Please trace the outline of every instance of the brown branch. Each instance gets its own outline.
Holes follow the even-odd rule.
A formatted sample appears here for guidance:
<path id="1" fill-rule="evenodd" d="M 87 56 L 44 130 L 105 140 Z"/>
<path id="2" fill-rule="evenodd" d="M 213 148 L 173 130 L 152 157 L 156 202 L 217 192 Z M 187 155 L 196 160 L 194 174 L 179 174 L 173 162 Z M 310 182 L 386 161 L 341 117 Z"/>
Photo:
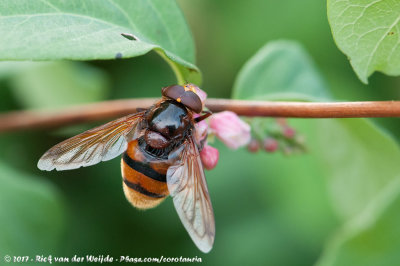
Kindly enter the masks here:
<path id="1" fill-rule="evenodd" d="M 302 102 L 281 102 L 251 101 L 220 99 L 207 99 L 206 105 L 211 111 L 216 112 L 227 110 L 233 111 L 239 115 L 246 116 L 283 117 L 310 118 L 339 118 L 362 117 L 400 117 L 400 101 L 355 102 L 320 102 L 316 103 Z M 48 128 L 57 127 L 73 124 L 109 119 L 122 116 L 136 112 L 136 108 L 145 108 L 150 106 L 158 99 L 152 98 L 146 98 L 144 99 L 116 100 L 66 108 L 67 109 L 56 111 L 19 111 L 2 114 L 0 114 L 0 132 L 28 129 Z"/>

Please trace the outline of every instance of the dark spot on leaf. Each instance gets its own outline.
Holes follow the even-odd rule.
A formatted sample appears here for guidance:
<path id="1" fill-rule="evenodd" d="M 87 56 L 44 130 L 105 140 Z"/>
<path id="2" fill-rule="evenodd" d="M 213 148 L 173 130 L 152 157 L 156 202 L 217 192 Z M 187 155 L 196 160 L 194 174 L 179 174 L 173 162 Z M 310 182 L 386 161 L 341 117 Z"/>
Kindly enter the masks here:
<path id="1" fill-rule="evenodd" d="M 392 31 L 388 33 L 389 37 L 391 35 L 394 35 L 396 33 Z"/>
<path id="2" fill-rule="evenodd" d="M 119 52 L 115 55 L 115 59 L 121 59 L 123 55 L 121 55 L 123 54 Z"/>
<path id="3" fill-rule="evenodd" d="M 189 72 L 197 72 L 197 70 L 192 68 L 189 68 Z"/>
<path id="4" fill-rule="evenodd" d="M 121 33 L 122 36 L 129 40 L 131 40 L 138 41 L 139 39 L 138 37 L 132 34 L 128 33 Z"/>

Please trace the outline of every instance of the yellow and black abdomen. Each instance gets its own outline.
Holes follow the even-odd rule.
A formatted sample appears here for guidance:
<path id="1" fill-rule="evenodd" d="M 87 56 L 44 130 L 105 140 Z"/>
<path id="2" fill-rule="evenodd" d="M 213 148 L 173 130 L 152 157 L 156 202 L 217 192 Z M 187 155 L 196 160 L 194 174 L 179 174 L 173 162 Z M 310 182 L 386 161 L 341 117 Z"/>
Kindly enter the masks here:
<path id="1" fill-rule="evenodd" d="M 123 181 L 123 189 L 126 197 L 131 204 L 136 207 L 141 209 L 145 209 L 154 207 L 161 203 L 169 194 L 169 193 L 166 181 L 166 175 L 169 165 L 166 160 L 158 159 L 143 152 L 139 147 L 138 140 L 129 142 L 127 151 L 122 155 L 121 166 Z"/>

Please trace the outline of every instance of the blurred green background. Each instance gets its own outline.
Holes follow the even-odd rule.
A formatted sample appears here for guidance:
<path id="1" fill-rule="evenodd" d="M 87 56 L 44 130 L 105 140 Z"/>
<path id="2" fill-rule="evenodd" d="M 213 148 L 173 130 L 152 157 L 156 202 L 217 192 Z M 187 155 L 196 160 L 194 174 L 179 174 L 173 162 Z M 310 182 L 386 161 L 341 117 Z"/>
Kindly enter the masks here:
<path id="1" fill-rule="evenodd" d="M 88 254 L 139 257 L 155 256 L 186 257 L 199 256 L 205 265 L 313 265 L 318 261 L 323 265 L 368 265 L 359 258 L 366 258 L 373 264 L 386 256 L 386 262 L 378 265 L 396 265 L 399 248 L 399 231 L 392 231 L 398 219 L 397 191 L 387 193 L 378 199 L 386 207 L 380 209 L 373 204 L 365 209 L 350 206 L 371 196 L 382 180 L 398 177 L 399 144 L 390 138 L 400 141 L 400 124 L 398 119 L 375 119 L 373 123 L 379 124 L 386 133 L 356 120 L 337 121 L 294 119 L 288 122 L 307 139 L 308 153 L 289 157 L 279 154 L 250 154 L 244 149 L 232 152 L 219 143 L 220 159 L 217 169 L 205 172 L 215 213 L 217 231 L 214 248 L 209 254 L 202 254 L 194 245 L 182 225 L 169 198 L 157 208 L 146 211 L 135 210 L 125 199 L 122 190 L 119 158 L 84 169 L 61 172 L 42 172 L 35 167 L 38 159 L 51 146 L 94 125 L 77 125 L 55 130 L 15 132 L 1 135 L 0 172 L 0 255 L 33 255 L 84 256 Z M 358 80 L 347 59 L 337 48 L 332 37 L 326 15 L 326 2 L 314 0 L 295 1 L 291 0 L 274 1 L 180 0 L 180 5 L 192 31 L 197 48 L 197 63 L 203 74 L 203 87 L 210 97 L 230 98 L 235 79 L 242 65 L 267 42 L 279 39 L 296 40 L 307 51 L 334 98 L 341 100 L 391 100 L 400 98 L 400 78 L 374 74 L 366 86 Z M 153 51 L 143 56 L 129 59 L 83 62 L 31 63 L 4 66 L 0 71 L 0 111 L 37 108 L 50 108 L 111 99 L 145 97 L 160 97 L 160 87 L 177 82 L 166 62 Z M 356 239 L 343 237 L 349 230 Z M 350 191 L 355 187 L 361 190 Z"/>

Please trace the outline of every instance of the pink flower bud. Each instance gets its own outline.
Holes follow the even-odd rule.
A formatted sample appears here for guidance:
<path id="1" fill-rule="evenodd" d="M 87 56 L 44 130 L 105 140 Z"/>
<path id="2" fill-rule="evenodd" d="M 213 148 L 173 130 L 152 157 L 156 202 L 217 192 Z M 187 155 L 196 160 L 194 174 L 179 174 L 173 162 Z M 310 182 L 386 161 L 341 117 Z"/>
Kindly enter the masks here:
<path id="1" fill-rule="evenodd" d="M 265 151 L 270 152 L 274 152 L 278 149 L 279 145 L 278 141 L 276 139 L 272 138 L 266 138 L 265 140 L 264 138 L 263 144 Z"/>
<path id="2" fill-rule="evenodd" d="M 218 149 L 215 148 L 206 144 L 200 153 L 200 157 L 203 165 L 205 169 L 210 170 L 216 167 L 217 164 L 219 159 L 219 153 Z"/>
<path id="3" fill-rule="evenodd" d="M 285 126 L 283 129 L 283 135 L 287 138 L 292 138 L 294 137 L 296 133 L 294 129 L 288 126 Z"/>
<path id="4" fill-rule="evenodd" d="M 208 124 L 204 121 L 206 120 L 203 120 L 195 124 L 195 132 L 194 136 L 197 142 L 199 143 L 204 140 L 207 136 L 208 132 Z M 199 116 L 197 113 L 195 116 L 196 118 L 196 115 Z"/>
<path id="5" fill-rule="evenodd" d="M 207 98 L 207 93 L 199 88 L 197 88 L 197 94 L 201 100 L 203 104 L 203 106 L 204 106 L 206 98 Z"/>
<path id="6" fill-rule="evenodd" d="M 234 112 L 228 111 L 224 111 L 219 113 L 213 114 L 210 118 L 210 127 L 214 132 L 217 137 L 227 146 L 232 149 L 236 149 L 249 143 L 251 138 L 250 131 L 250 126 L 239 118 Z"/>
<path id="7" fill-rule="evenodd" d="M 247 147 L 250 152 L 254 153 L 258 152 L 259 148 L 260 148 L 260 144 L 258 140 L 254 139 L 252 139 L 248 145 Z"/>
<path id="8" fill-rule="evenodd" d="M 276 120 L 277 124 L 284 127 L 285 126 L 287 126 L 287 119 L 285 118 L 276 118 Z"/>

